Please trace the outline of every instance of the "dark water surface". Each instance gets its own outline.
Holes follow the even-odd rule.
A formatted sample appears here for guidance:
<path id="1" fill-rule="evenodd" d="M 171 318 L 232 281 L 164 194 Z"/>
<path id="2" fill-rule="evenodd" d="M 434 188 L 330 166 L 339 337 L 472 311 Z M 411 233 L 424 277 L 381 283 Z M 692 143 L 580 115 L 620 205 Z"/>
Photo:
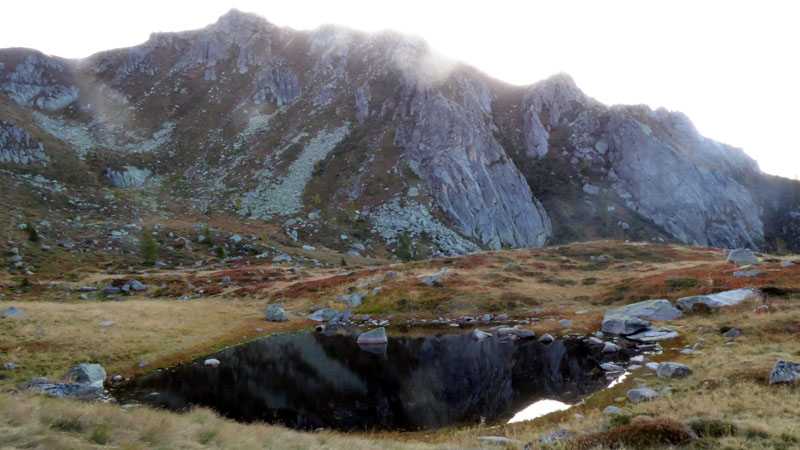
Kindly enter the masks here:
<path id="1" fill-rule="evenodd" d="M 219 367 L 204 367 L 202 359 L 136 378 L 116 388 L 112 393 L 123 403 L 137 401 L 182 412 L 194 405 L 210 407 L 223 415 L 240 421 L 278 423 L 296 429 L 332 428 L 341 430 L 370 429 L 415 430 L 506 419 L 535 401 L 547 398 L 571 403 L 605 386 L 606 380 L 597 365 L 605 361 L 597 349 L 591 349 L 581 340 L 560 340 L 548 345 L 533 341 L 506 342 L 494 337 L 476 343 L 468 334 L 437 334 L 420 337 L 390 336 L 388 345 L 361 348 L 352 335 L 302 332 L 268 337 L 225 349 L 208 357 L 221 360 Z"/>

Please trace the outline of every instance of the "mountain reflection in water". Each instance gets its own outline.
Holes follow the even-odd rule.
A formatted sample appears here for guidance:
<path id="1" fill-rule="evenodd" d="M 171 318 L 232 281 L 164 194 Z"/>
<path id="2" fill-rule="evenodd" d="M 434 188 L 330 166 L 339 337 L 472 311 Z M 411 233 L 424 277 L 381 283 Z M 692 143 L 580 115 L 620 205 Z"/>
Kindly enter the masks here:
<path id="1" fill-rule="evenodd" d="M 602 355 L 577 339 L 560 340 L 548 345 L 533 341 L 506 342 L 494 337 L 476 343 L 468 334 L 443 334 L 420 337 L 390 337 L 388 345 L 367 348 L 357 345 L 353 336 L 339 334 L 331 335 L 304 332 L 263 338 L 209 355 L 222 361 L 219 367 L 204 367 L 202 359 L 136 378 L 115 390 L 114 395 L 123 402 L 134 400 L 178 411 L 186 410 L 193 405 L 210 407 L 223 415 L 239 421 L 277 423 L 297 429 L 333 428 L 342 430 L 365 429 L 389 429 L 412 430 L 507 419 L 526 406 L 544 398 L 573 402 L 604 386 L 605 380 L 597 365 L 604 361 Z"/>

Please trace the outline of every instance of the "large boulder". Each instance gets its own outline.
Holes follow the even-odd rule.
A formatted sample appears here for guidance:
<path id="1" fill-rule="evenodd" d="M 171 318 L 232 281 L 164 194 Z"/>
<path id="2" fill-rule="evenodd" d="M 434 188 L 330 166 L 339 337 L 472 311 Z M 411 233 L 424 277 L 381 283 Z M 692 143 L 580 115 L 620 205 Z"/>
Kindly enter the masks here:
<path id="1" fill-rule="evenodd" d="M 664 378 L 683 378 L 687 377 L 692 374 L 692 370 L 687 366 L 682 364 L 671 362 L 664 362 L 659 364 L 656 372 L 659 377 Z"/>
<path id="2" fill-rule="evenodd" d="M 734 305 L 740 303 L 746 299 L 761 295 L 757 288 L 744 288 L 713 294 L 680 298 L 677 302 L 678 307 L 683 310 L 691 310 L 694 304 L 698 303 L 702 303 L 711 308 L 715 308 Z"/>
<path id="3" fill-rule="evenodd" d="M 775 365 L 770 375 L 769 384 L 775 384 L 792 383 L 800 380 L 800 363 L 791 362 L 782 360 L 779 360 Z"/>
<path id="4" fill-rule="evenodd" d="M 681 317 L 682 313 L 669 300 L 663 299 L 657 299 L 640 302 L 628 305 L 618 309 L 610 311 L 609 313 L 636 317 L 641 319 L 656 320 L 662 321 L 675 319 Z"/>
<path id="5" fill-rule="evenodd" d="M 628 391 L 626 395 L 629 402 L 634 403 L 638 403 L 652 400 L 658 397 L 660 395 L 655 391 L 648 388 L 641 388 L 637 389 L 633 389 Z"/>
<path id="6" fill-rule="evenodd" d="M 628 305 L 618 309 L 607 311 L 602 322 L 602 331 L 606 333 L 625 335 L 631 334 L 648 328 L 652 323 L 644 319 L 657 320 L 671 320 L 682 316 L 682 313 L 676 308 L 672 304 L 669 300 L 661 299 L 640 302 Z"/>
<path id="7" fill-rule="evenodd" d="M 105 370 L 100 364 L 81 364 L 69 370 L 62 378 L 63 381 L 71 383 L 89 385 L 100 387 L 102 388 L 107 375 Z"/>
<path id="8" fill-rule="evenodd" d="M 385 328 L 380 327 L 373 330 L 364 333 L 360 335 L 357 340 L 357 344 L 362 345 L 376 345 L 387 344 L 388 340 L 386 335 Z"/>
<path id="9" fill-rule="evenodd" d="M 287 321 L 288 317 L 286 311 L 282 307 L 277 304 L 272 304 L 265 308 L 265 312 L 266 320 L 274 322 L 280 322 Z"/>
<path id="10" fill-rule="evenodd" d="M 738 249 L 732 250 L 727 258 L 727 262 L 740 265 L 747 264 L 753 264 L 758 262 L 758 259 L 749 248 L 739 248 Z"/>
<path id="11" fill-rule="evenodd" d="M 607 311 L 602 323 L 602 332 L 607 333 L 621 335 L 628 335 L 649 328 L 652 323 L 648 321 L 632 316 L 609 314 Z"/>

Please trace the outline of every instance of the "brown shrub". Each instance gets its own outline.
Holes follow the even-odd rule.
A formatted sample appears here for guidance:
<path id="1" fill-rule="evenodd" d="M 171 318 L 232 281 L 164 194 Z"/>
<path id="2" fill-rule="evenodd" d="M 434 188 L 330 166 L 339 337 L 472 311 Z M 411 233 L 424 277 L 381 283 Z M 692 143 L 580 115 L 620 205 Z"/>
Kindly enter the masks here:
<path id="1" fill-rule="evenodd" d="M 663 445 L 686 445 L 696 438 L 696 434 L 685 424 L 669 418 L 657 418 L 650 420 L 638 420 L 634 423 L 613 428 L 609 431 L 582 436 L 571 442 L 567 448 L 574 450 L 585 450 L 597 448 L 618 448 L 623 447 L 637 449 L 643 449 Z"/>

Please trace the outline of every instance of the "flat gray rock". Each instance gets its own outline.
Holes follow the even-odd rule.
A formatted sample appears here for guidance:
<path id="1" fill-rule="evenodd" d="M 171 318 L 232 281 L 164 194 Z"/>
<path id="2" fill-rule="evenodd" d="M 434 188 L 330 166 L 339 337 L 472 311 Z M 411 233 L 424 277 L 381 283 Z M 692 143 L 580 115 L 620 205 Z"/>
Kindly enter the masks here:
<path id="1" fill-rule="evenodd" d="M 617 415 L 621 413 L 622 409 L 618 407 L 611 405 L 603 409 L 603 413 L 609 415 Z"/>
<path id="2" fill-rule="evenodd" d="M 663 299 L 655 299 L 631 304 L 615 310 L 609 311 L 605 314 L 631 316 L 642 319 L 663 321 L 676 319 L 682 316 L 682 312 L 675 307 L 669 300 Z"/>
<path id="3" fill-rule="evenodd" d="M 729 330 L 722 334 L 722 337 L 729 339 L 733 339 L 734 338 L 739 337 L 743 334 L 741 330 L 737 328 L 733 328 Z"/>
<path id="4" fill-rule="evenodd" d="M 638 403 L 652 400 L 658 397 L 660 395 L 655 391 L 648 388 L 641 388 L 637 389 L 633 389 L 628 391 L 626 397 L 630 403 Z"/>
<path id="5" fill-rule="evenodd" d="M 745 264 L 753 264 L 758 262 L 758 259 L 749 248 L 739 248 L 738 249 L 732 250 L 727 258 L 727 262 L 740 265 Z"/>
<path id="6" fill-rule="evenodd" d="M 735 305 L 747 299 L 761 295 L 757 288 L 744 288 L 713 294 L 680 298 L 677 302 L 678 307 L 684 310 L 691 310 L 694 303 L 703 303 L 712 308 Z"/>
<path id="7" fill-rule="evenodd" d="M 670 339 L 680 336 L 677 332 L 668 328 L 661 327 L 659 328 L 652 328 L 626 337 L 629 339 L 644 342 L 652 342 Z"/>
<path id="8" fill-rule="evenodd" d="M 764 271 L 758 270 L 744 270 L 742 271 L 737 271 L 733 272 L 733 274 L 735 278 L 753 277 L 766 273 Z"/>
<path id="9" fill-rule="evenodd" d="M 357 340 L 357 344 L 362 345 L 376 345 L 387 344 L 388 340 L 386 335 L 385 328 L 380 327 L 373 330 L 364 333 L 360 335 Z"/>

